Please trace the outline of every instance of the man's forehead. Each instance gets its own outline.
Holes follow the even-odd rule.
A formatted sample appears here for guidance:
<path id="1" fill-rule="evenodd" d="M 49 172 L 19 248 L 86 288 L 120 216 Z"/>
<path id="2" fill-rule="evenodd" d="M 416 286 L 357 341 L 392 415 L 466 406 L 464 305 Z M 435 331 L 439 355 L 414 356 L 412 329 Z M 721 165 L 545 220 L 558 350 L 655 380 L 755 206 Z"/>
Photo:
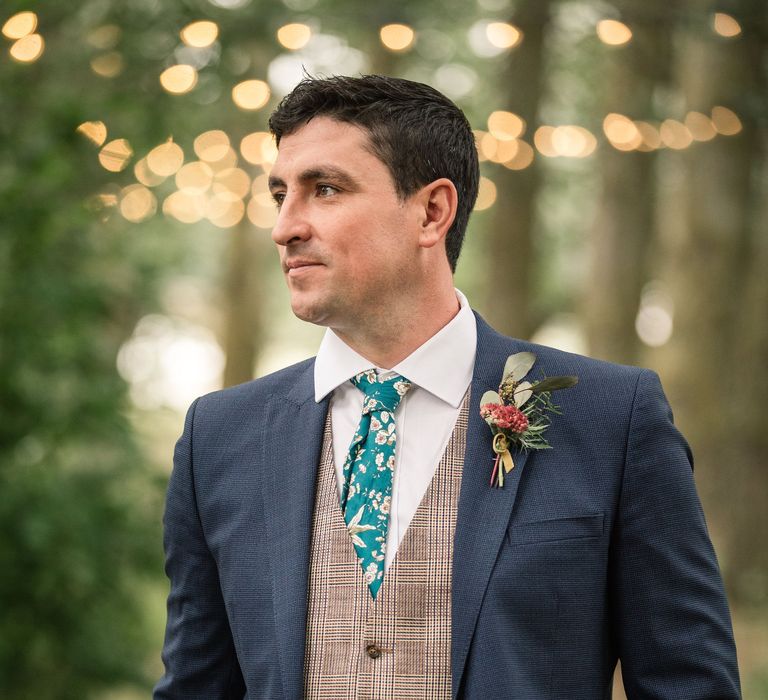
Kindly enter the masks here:
<path id="1" fill-rule="evenodd" d="M 373 159 L 386 169 L 386 167 L 372 151 L 368 134 L 359 126 L 325 117 L 317 117 L 296 130 L 283 136 L 280 141 L 277 158 L 270 174 L 270 179 L 275 178 L 283 180 L 290 176 L 305 179 L 314 174 L 334 175 L 338 177 L 359 177 L 371 170 Z"/>

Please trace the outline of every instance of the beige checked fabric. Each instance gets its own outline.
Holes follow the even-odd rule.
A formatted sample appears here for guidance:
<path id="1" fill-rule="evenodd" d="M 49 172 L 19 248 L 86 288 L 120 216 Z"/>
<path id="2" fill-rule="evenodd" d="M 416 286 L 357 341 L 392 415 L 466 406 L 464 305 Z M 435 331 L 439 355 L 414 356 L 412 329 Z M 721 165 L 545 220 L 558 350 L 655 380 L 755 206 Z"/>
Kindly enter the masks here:
<path id="1" fill-rule="evenodd" d="M 370 596 L 340 509 L 333 458 L 330 418 L 326 424 L 318 476 L 311 551 L 305 663 L 305 698 L 323 700 L 440 700 L 451 698 L 451 584 L 453 541 L 461 482 L 468 417 L 468 395 L 466 395 L 452 436 L 433 478 L 403 538 L 375 601 Z"/>

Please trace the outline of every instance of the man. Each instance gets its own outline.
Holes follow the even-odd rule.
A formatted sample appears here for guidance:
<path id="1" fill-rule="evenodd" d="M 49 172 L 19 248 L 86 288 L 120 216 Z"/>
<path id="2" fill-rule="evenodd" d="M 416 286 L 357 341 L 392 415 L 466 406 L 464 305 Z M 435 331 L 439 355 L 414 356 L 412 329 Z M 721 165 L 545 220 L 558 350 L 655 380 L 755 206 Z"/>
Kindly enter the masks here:
<path id="1" fill-rule="evenodd" d="M 472 132 L 463 114 L 441 94 L 422 84 L 377 76 L 305 80 L 283 100 L 269 122 L 280 149 L 269 183 L 280 212 L 273 232 L 296 316 L 328 328 L 317 357 L 253 382 L 200 398 L 191 406 L 176 452 L 165 514 L 165 542 L 171 587 L 164 657 L 167 672 L 155 690 L 155 698 L 423 698 L 596 700 L 609 697 L 613 670 L 620 659 L 628 698 L 719 700 L 739 697 L 735 650 L 721 580 L 693 483 L 688 447 L 675 428 L 657 377 L 647 370 L 615 366 L 501 336 L 487 326 L 453 287 L 452 275 L 477 191 L 478 167 Z M 528 379 L 578 374 L 579 385 L 555 395 L 563 414 L 554 415 L 546 435 L 550 450 L 512 452 L 514 465 L 499 489 L 489 485 L 494 459 L 491 430 L 480 415 L 480 396 L 498 388 L 507 356 L 528 351 L 537 357 Z"/>

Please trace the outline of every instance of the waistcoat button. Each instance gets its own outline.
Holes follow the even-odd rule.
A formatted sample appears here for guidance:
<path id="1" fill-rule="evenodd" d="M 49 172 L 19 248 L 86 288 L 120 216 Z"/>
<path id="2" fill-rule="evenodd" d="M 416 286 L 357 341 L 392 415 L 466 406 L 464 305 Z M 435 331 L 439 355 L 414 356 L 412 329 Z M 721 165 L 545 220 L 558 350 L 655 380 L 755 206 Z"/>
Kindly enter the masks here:
<path id="1" fill-rule="evenodd" d="M 377 645 L 373 644 L 366 645 L 366 652 L 370 658 L 375 659 L 380 658 L 381 654 L 381 650 Z"/>

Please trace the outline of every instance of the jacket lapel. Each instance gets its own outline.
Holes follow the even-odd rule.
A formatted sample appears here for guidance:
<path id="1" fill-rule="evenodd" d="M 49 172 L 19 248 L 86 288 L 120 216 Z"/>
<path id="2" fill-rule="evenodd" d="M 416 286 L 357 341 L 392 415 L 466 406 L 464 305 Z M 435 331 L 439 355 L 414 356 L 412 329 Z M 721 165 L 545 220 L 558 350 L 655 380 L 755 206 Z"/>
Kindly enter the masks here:
<path id="1" fill-rule="evenodd" d="M 515 342 L 494 331 L 477 315 L 478 336 L 475 369 L 471 386 L 471 403 L 464 463 L 454 542 L 453 563 L 451 672 L 452 676 L 453 698 L 458 695 L 471 641 L 486 588 L 510 519 L 520 479 L 528 454 L 512 451 L 515 467 L 505 478 L 504 487 L 500 489 L 489 486 L 495 456 L 491 444 L 491 431 L 479 414 L 481 395 L 488 390 L 497 390 L 506 358 L 516 351 Z"/>
<path id="2" fill-rule="evenodd" d="M 307 594 L 312 518 L 316 486 L 316 477 L 328 404 L 327 398 L 319 403 L 314 402 L 313 379 L 314 363 L 310 364 L 298 380 L 286 393 L 272 395 L 262 430 L 263 462 L 265 473 L 265 509 L 271 553 L 275 622 L 285 699 L 302 697 L 303 692 L 303 672 L 307 608 Z"/>

